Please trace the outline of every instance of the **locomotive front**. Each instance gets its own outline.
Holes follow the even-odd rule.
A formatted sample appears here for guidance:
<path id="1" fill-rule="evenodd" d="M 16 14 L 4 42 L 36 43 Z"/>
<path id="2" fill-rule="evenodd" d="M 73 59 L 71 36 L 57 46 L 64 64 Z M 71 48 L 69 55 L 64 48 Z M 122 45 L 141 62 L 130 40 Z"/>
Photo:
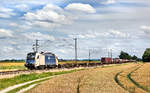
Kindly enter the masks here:
<path id="1" fill-rule="evenodd" d="M 36 52 L 30 52 L 29 54 L 28 52 L 25 63 L 25 67 L 27 67 L 29 69 L 34 69 L 35 68 L 34 63 L 35 65 L 35 58 Z"/>

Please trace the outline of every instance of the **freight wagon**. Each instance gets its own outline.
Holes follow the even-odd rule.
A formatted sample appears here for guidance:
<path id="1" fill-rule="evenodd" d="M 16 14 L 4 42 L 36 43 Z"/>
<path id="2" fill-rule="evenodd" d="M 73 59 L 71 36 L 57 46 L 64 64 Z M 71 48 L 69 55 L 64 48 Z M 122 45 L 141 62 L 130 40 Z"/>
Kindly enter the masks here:
<path id="1" fill-rule="evenodd" d="M 108 64 L 112 63 L 112 58 L 107 57 L 103 57 L 102 56 L 101 61 L 103 64 Z"/>
<path id="2" fill-rule="evenodd" d="M 102 57 L 101 60 L 102 63 L 105 64 L 113 64 L 111 63 L 115 64 L 122 63 L 132 62 L 136 62 L 136 60 L 130 60 L 126 59 L 112 58 L 106 57 Z"/>

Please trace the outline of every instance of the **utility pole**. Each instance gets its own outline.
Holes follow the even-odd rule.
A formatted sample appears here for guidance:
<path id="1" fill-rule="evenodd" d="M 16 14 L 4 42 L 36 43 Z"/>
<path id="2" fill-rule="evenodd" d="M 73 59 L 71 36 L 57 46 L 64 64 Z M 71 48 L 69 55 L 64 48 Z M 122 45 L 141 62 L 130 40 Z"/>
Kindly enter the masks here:
<path id="1" fill-rule="evenodd" d="M 39 49 L 38 41 L 40 40 L 36 40 L 36 52 L 38 52 L 38 47 Z"/>
<path id="2" fill-rule="evenodd" d="M 89 62 L 90 64 L 91 56 L 91 50 L 89 48 Z"/>
<path id="3" fill-rule="evenodd" d="M 108 59 L 109 57 L 109 48 L 108 50 Z"/>
<path id="4" fill-rule="evenodd" d="M 75 42 L 75 62 L 77 65 L 77 38 L 74 38 Z"/>
<path id="5" fill-rule="evenodd" d="M 110 50 L 111 52 L 111 59 L 112 57 L 112 49 Z"/>
<path id="6" fill-rule="evenodd" d="M 112 49 L 110 49 L 111 55 L 111 62 L 113 62 L 112 55 Z"/>
<path id="7" fill-rule="evenodd" d="M 36 52 L 38 52 L 39 44 L 38 43 L 39 39 L 38 41 L 37 38 L 35 44 L 33 44 L 33 50 Z"/>

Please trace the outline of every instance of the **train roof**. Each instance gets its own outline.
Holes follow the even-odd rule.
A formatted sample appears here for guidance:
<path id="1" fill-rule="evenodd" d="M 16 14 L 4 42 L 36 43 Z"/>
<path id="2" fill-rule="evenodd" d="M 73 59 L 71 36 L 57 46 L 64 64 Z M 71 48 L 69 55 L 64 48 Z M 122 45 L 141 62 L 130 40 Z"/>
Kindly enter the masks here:
<path id="1" fill-rule="evenodd" d="M 55 54 L 51 52 L 37 52 L 40 54 L 44 55 L 48 55 L 55 56 Z M 26 55 L 36 55 L 36 52 L 30 52 Z"/>
<path id="2" fill-rule="evenodd" d="M 50 55 L 55 56 L 55 54 L 51 52 L 40 52 L 40 54 L 45 55 Z"/>

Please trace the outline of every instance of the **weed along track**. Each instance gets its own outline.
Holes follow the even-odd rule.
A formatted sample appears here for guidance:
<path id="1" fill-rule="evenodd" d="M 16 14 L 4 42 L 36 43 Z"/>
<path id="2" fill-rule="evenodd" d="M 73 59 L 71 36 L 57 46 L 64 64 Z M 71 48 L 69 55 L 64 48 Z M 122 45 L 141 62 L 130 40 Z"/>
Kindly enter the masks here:
<path id="1" fill-rule="evenodd" d="M 115 79 L 116 83 L 118 83 L 118 85 L 119 85 L 124 89 L 128 91 L 130 93 L 147 93 L 147 92 L 139 87 L 134 83 L 132 78 L 130 77 L 132 73 L 133 72 L 141 67 L 143 65 L 137 64 L 136 65 L 128 69 L 122 71 L 116 74 Z"/>

